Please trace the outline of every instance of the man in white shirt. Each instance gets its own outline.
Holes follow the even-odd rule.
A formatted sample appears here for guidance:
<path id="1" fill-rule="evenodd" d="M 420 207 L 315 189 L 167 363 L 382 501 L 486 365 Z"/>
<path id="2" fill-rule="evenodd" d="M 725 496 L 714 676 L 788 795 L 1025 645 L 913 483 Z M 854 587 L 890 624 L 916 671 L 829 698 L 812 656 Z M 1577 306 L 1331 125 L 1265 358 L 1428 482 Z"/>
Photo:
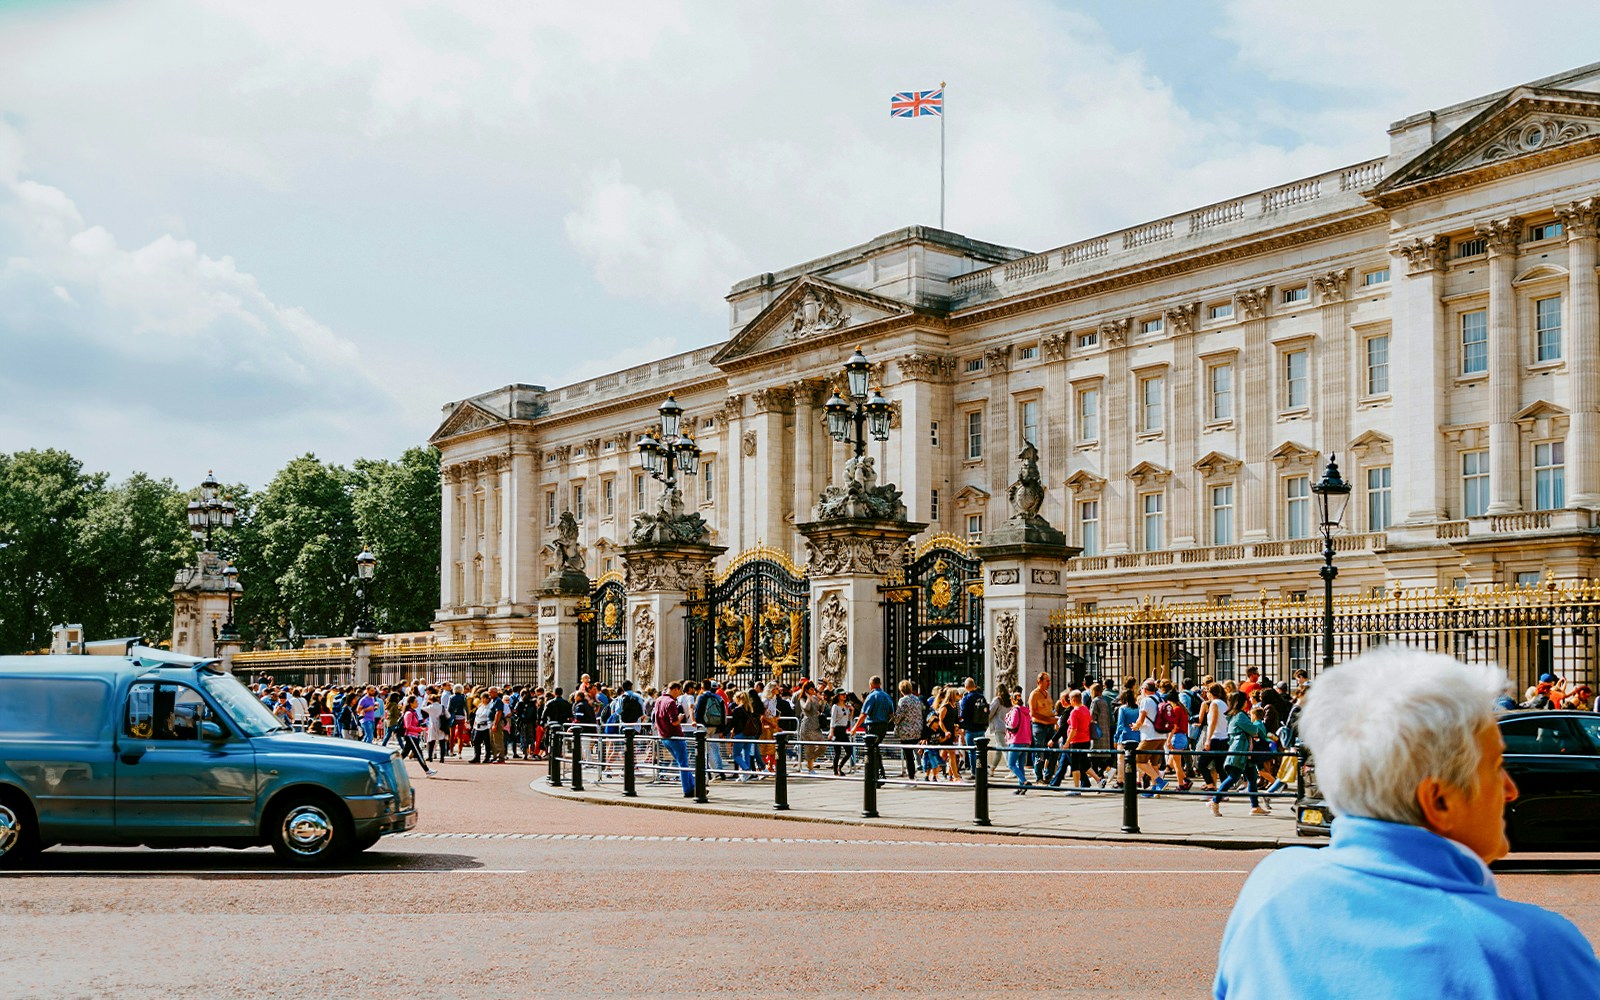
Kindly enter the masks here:
<path id="1" fill-rule="evenodd" d="M 301 688 L 294 687 L 289 699 L 292 717 L 292 728 L 298 732 L 302 732 L 306 729 L 309 718 L 309 706 Z"/>
<path id="2" fill-rule="evenodd" d="M 1135 723 L 1139 736 L 1138 750 L 1142 752 L 1138 758 L 1138 771 L 1151 779 L 1151 794 L 1162 789 L 1166 783 L 1161 777 L 1158 763 L 1166 742 L 1165 735 L 1156 730 L 1155 721 L 1160 702 L 1157 683 L 1153 680 L 1146 680 L 1143 686 L 1138 703 L 1139 715 Z"/>

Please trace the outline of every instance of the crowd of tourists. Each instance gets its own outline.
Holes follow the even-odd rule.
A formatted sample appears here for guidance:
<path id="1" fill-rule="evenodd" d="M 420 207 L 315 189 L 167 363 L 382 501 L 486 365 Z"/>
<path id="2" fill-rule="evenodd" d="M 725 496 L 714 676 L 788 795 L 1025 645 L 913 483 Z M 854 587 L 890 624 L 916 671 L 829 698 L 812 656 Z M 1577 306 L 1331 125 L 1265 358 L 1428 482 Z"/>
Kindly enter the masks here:
<path id="1" fill-rule="evenodd" d="M 990 769 L 1008 768 L 1018 796 L 1040 788 L 1062 789 L 1068 794 L 1121 787 L 1120 747 L 1134 743 L 1142 795 L 1168 790 L 1211 792 L 1210 809 L 1219 816 L 1224 793 L 1248 794 L 1254 816 L 1271 814 L 1270 799 L 1257 793 L 1279 791 L 1296 780 L 1298 719 L 1310 682 L 1302 669 L 1289 681 L 1274 682 L 1252 666 L 1242 681 L 1203 678 L 1186 685 L 1168 680 L 1091 681 L 1056 692 L 1050 674 L 1040 673 L 1031 689 L 1002 685 L 986 695 L 973 678 L 924 693 L 903 679 L 893 694 L 874 676 L 864 694 L 831 687 L 826 681 L 775 682 L 744 688 L 721 682 L 674 681 L 665 691 L 636 689 L 631 681 L 605 688 L 584 674 L 575 690 L 415 681 L 363 686 L 288 687 L 262 679 L 255 687 L 264 704 L 292 729 L 400 747 L 401 757 L 414 759 L 429 777 L 447 759 L 483 765 L 544 758 L 552 731 L 592 733 L 589 757 L 605 779 L 620 765 L 619 744 L 601 739 L 628 731 L 661 738 L 658 777 L 680 776 L 685 796 L 695 794 L 688 736 L 707 733 L 707 773 L 713 781 L 758 781 L 777 770 L 778 733 L 789 734 L 788 762 L 799 772 L 850 776 L 865 766 L 864 737 L 874 735 L 884 747 L 881 757 L 900 764 L 894 780 L 932 783 L 970 780 L 980 737 L 987 741 Z M 1546 673 L 1519 703 L 1506 691 L 1496 708 L 1593 708 L 1591 689 Z"/>

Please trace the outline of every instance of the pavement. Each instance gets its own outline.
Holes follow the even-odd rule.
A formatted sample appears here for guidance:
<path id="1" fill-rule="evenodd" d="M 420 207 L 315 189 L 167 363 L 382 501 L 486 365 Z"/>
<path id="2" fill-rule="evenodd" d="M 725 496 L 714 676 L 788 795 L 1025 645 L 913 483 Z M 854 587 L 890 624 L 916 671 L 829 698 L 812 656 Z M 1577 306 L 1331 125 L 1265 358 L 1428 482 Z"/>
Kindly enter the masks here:
<path id="1" fill-rule="evenodd" d="M 563 786 L 550 786 L 543 775 L 531 783 L 531 790 L 550 796 L 593 803 L 754 818 L 779 816 L 791 820 L 915 830 L 938 830 L 1101 841 L 1184 845 L 1224 849 L 1270 849 L 1282 846 L 1325 844 L 1326 839 L 1296 836 L 1292 794 L 1286 792 L 1272 800 L 1273 816 L 1252 816 L 1247 797 L 1232 796 L 1222 805 L 1222 817 L 1213 817 L 1197 785 L 1187 794 L 1160 793 L 1138 799 L 1138 833 L 1123 833 L 1123 793 L 1096 789 L 1072 797 L 1062 790 L 1037 787 L 1018 797 L 1010 772 L 989 787 L 990 826 L 975 825 L 975 793 L 971 783 L 934 783 L 891 780 L 877 791 L 877 818 L 863 817 L 863 788 L 858 776 L 836 780 L 825 768 L 816 774 L 789 773 L 787 811 L 775 812 L 775 781 L 768 777 L 754 781 L 711 781 L 706 805 L 685 798 L 675 775 L 651 782 L 649 769 L 636 783 L 636 798 L 624 797 L 620 775 L 597 781 L 599 769 L 587 763 L 582 793 L 570 790 L 569 761 L 563 761 Z M 888 763 L 889 774 L 896 774 L 898 761 Z"/>

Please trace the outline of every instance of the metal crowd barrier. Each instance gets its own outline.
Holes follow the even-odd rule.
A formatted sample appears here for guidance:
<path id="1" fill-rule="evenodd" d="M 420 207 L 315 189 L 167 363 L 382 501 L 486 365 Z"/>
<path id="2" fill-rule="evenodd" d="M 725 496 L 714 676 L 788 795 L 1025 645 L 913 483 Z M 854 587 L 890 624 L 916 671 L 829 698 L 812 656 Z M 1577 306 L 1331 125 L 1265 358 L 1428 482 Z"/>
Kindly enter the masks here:
<path id="1" fill-rule="evenodd" d="M 989 752 L 1027 754 L 1027 768 L 1040 756 L 1057 763 L 1045 769 L 1056 774 L 1061 756 L 1081 754 L 1102 762 L 1109 756 L 1120 769 L 1118 786 L 1110 787 L 1025 783 L 1024 790 L 1067 795 L 1121 796 L 1123 833 L 1140 834 L 1139 805 L 1140 798 L 1209 798 L 1216 797 L 1294 800 L 1305 796 L 1305 747 L 1259 751 L 1139 749 L 1136 742 L 1123 743 L 1120 748 L 1003 747 L 992 750 L 986 735 L 969 744 L 884 743 L 877 735 L 867 734 L 860 744 L 866 760 L 858 775 L 823 774 L 808 770 L 790 774 L 790 753 L 812 745 L 827 751 L 846 746 L 833 741 L 801 741 L 785 730 L 774 734 L 771 740 L 752 738 L 724 739 L 711 736 L 702 728 L 682 737 L 691 747 L 691 766 L 678 767 L 665 750 L 666 738 L 631 728 L 616 734 L 601 733 L 598 726 L 553 727 L 549 735 L 548 784 L 562 787 L 563 745 L 567 746 L 571 790 L 585 791 L 584 768 L 606 773 L 614 762 L 621 765 L 624 797 L 637 797 L 637 772 L 650 768 L 658 781 L 692 770 L 695 802 L 708 803 L 711 775 L 752 775 L 735 767 L 708 768 L 708 743 L 713 739 L 730 746 L 741 741 L 775 744 L 773 771 L 753 772 L 773 779 L 774 811 L 790 811 L 789 780 L 859 782 L 861 789 L 863 818 L 879 818 L 879 789 L 889 785 L 950 789 L 973 789 L 974 826 L 991 826 L 989 798 L 995 783 L 989 772 Z M 1243 755 L 1251 761 L 1279 760 L 1290 755 L 1297 760 L 1295 789 L 1275 792 L 1258 787 L 1253 793 L 1244 782 L 1220 792 L 1213 790 L 1140 787 L 1138 770 L 1140 758 L 1170 758 L 1235 758 Z M 884 751 L 945 752 L 952 750 L 971 757 L 971 779 L 930 784 L 906 778 L 889 778 L 883 767 Z M 586 760 L 584 743 L 601 749 L 598 758 Z M 648 762 L 640 763 L 641 742 L 645 745 Z M 1071 778 L 1071 766 L 1062 776 Z"/>

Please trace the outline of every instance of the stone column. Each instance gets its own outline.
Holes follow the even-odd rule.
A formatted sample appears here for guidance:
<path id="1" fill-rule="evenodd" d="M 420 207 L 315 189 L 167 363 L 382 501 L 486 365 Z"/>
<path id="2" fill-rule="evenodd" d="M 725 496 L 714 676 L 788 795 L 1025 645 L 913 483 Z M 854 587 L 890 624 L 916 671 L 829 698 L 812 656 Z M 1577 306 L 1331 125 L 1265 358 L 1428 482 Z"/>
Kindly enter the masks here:
<path id="1" fill-rule="evenodd" d="M 480 582 L 476 558 L 479 554 L 477 503 L 477 492 L 480 486 L 482 463 L 478 459 L 465 462 L 462 494 L 465 541 L 462 547 L 461 561 L 463 565 L 461 603 L 470 607 L 481 603 Z"/>
<path id="2" fill-rule="evenodd" d="M 1170 548 L 1183 548 L 1196 546 L 1196 505 L 1192 464 L 1198 456 L 1196 445 L 1201 421 L 1196 389 L 1197 364 L 1193 331 L 1199 308 L 1197 303 L 1166 310 L 1163 325 L 1174 339 L 1173 362 L 1171 370 L 1172 404 L 1169 417 L 1168 458 L 1174 473 L 1169 490 L 1169 506 L 1171 513 Z"/>
<path id="3" fill-rule="evenodd" d="M 352 655 L 352 683 L 357 686 L 363 686 L 373 683 L 371 675 L 371 649 L 372 641 L 368 638 L 354 636 L 347 641 Z"/>
<path id="4" fill-rule="evenodd" d="M 1568 380 L 1570 416 L 1569 432 L 1566 438 L 1566 457 L 1570 486 L 1567 506 L 1579 508 L 1600 508 L 1600 303 L 1597 299 L 1597 205 L 1594 199 L 1558 207 L 1557 214 L 1564 226 L 1569 245 L 1569 283 L 1568 302 L 1570 359 Z"/>
<path id="5" fill-rule="evenodd" d="M 985 447 L 985 466 L 988 472 L 989 509 L 985 517 L 985 530 L 999 523 L 1005 512 L 1004 494 L 1009 475 L 1008 458 L 1019 444 L 1010 436 L 1011 418 L 1010 372 L 1011 346 L 1005 345 L 985 351 L 984 356 L 990 391 Z"/>
<path id="6" fill-rule="evenodd" d="M 1348 295 L 1350 268 L 1341 268 L 1313 276 L 1313 283 L 1317 291 L 1321 324 L 1319 343 L 1319 382 L 1321 389 L 1315 402 L 1322 425 L 1322 450 L 1343 456 L 1350 440 L 1351 395 L 1365 395 L 1365 384 L 1354 394 L 1350 391 L 1351 351 L 1362 347 L 1350 334 L 1348 324 Z M 1365 372 L 1365 357 L 1357 360 L 1359 371 Z M 1357 468 L 1353 462 L 1345 466 L 1353 476 Z"/>
<path id="7" fill-rule="evenodd" d="M 455 579 L 456 547 L 458 543 L 459 532 L 456 519 L 459 515 L 459 503 L 458 490 L 460 479 L 460 470 L 458 466 L 443 466 L 440 473 L 441 479 L 440 527 L 441 531 L 440 560 L 440 609 L 444 612 L 460 603 L 455 589 Z"/>
<path id="8" fill-rule="evenodd" d="M 1045 378 L 1045 441 L 1040 442 L 1046 484 L 1053 484 L 1046 497 L 1044 515 L 1059 524 L 1067 524 L 1071 514 L 1071 498 L 1061 486 L 1068 474 L 1069 460 L 1075 435 L 1073 424 L 1075 415 L 1074 398 L 1071 385 L 1067 381 L 1067 358 L 1070 348 L 1070 334 L 1064 331 L 1045 335 L 1041 340 L 1041 350 L 1048 365 Z"/>
<path id="9" fill-rule="evenodd" d="M 796 521 L 804 519 L 817 497 L 813 471 L 815 446 L 814 440 L 818 427 L 818 411 L 816 407 L 817 384 L 809 380 L 802 380 L 791 387 L 795 430 L 792 505 Z M 787 549 L 784 541 L 773 540 L 771 544 Z"/>
<path id="10" fill-rule="evenodd" d="M 523 445 L 516 445 L 509 456 L 507 478 L 511 490 L 510 520 L 503 528 L 505 558 L 508 566 L 508 591 L 503 597 L 518 615 L 537 615 L 533 606 L 536 562 L 540 544 L 539 535 L 542 513 L 537 507 L 542 498 L 537 487 L 538 453 Z M 536 620 L 525 624 L 530 628 L 536 627 Z"/>
<path id="11" fill-rule="evenodd" d="M 203 551 L 198 554 L 195 564 L 179 570 L 170 589 L 173 601 L 173 628 L 170 646 L 172 652 L 208 659 L 217 655 L 220 643 L 213 640 L 213 622 L 219 631 L 227 620 L 227 579 L 222 572 L 226 564 L 216 553 Z"/>
<path id="12" fill-rule="evenodd" d="M 1271 384 L 1272 349 L 1268 341 L 1267 314 L 1272 288 L 1266 287 L 1240 289 L 1234 296 L 1235 317 L 1243 320 L 1244 348 L 1240 358 L 1242 370 L 1236 393 L 1236 410 L 1242 418 L 1243 463 L 1237 478 L 1235 502 L 1240 512 L 1240 542 L 1267 541 L 1271 532 L 1269 517 L 1269 495 L 1271 480 L 1267 455 L 1272 448 L 1271 432 L 1275 422 Z"/>
<path id="13" fill-rule="evenodd" d="M 561 570 L 558 557 L 557 568 L 544 581 L 539 592 L 538 631 L 541 663 L 540 676 L 541 683 L 553 683 L 569 693 L 574 689 L 579 675 L 578 631 L 580 606 L 589 596 L 590 584 L 586 575 L 578 570 Z"/>
<path id="14" fill-rule="evenodd" d="M 1444 520 L 1448 478 L 1459 469 L 1450 454 L 1441 456 L 1440 426 L 1447 423 L 1446 387 L 1454 382 L 1451 372 L 1441 374 L 1439 358 L 1451 356 L 1447 348 L 1450 335 L 1442 319 L 1441 288 L 1446 266 L 1448 241 L 1438 236 L 1408 239 L 1392 247 L 1397 272 L 1403 258 L 1406 274 L 1395 289 L 1390 347 L 1391 388 L 1395 413 L 1405 416 L 1393 424 L 1393 457 L 1396 524 L 1420 525 Z M 1419 472 L 1432 468 L 1437 473 L 1431 478 Z"/>
<path id="15" fill-rule="evenodd" d="M 753 489 L 757 526 L 757 539 L 780 548 L 787 548 L 787 525 L 784 518 L 789 502 L 785 495 L 786 437 L 784 433 L 785 415 L 792 398 L 787 386 L 777 386 L 754 391 L 751 395 L 756 415 L 754 421 L 756 432 L 754 452 L 750 459 L 754 474 Z M 796 513 L 796 520 L 805 516 L 803 508 Z"/>
<path id="16" fill-rule="evenodd" d="M 1128 552 L 1131 524 L 1134 514 L 1124 475 L 1128 469 L 1132 438 L 1136 433 L 1137 415 L 1130 407 L 1130 373 L 1127 356 L 1127 341 L 1132 321 L 1126 318 L 1102 323 L 1098 335 L 1107 348 L 1107 370 L 1101 403 L 1100 428 L 1105 463 L 1103 467 L 1105 485 L 1102 491 L 1100 529 L 1102 536 L 1102 554 L 1116 554 Z M 1131 403 L 1136 410 L 1137 399 Z"/>
<path id="17" fill-rule="evenodd" d="M 888 573 L 901 567 L 903 550 L 909 539 L 926 527 L 926 523 L 856 518 L 843 518 L 803 523 L 796 526 L 806 540 L 810 589 L 810 645 L 813 675 L 854 691 L 866 690 L 869 677 L 882 674 L 884 662 L 883 614 L 877 589 Z"/>
<path id="18" fill-rule="evenodd" d="M 1489 302 L 1488 313 L 1490 416 L 1490 515 L 1521 511 L 1520 434 L 1515 418 L 1520 408 L 1520 357 L 1515 294 L 1512 284 L 1522 223 L 1520 218 L 1508 218 L 1477 226 L 1475 232 L 1487 242 L 1489 257 Z"/>
<path id="19" fill-rule="evenodd" d="M 725 551 L 726 547 L 697 544 L 672 545 L 632 545 L 622 548 L 626 577 L 628 643 L 631 679 L 640 692 L 650 685 L 664 690 L 668 682 L 684 677 L 686 665 L 686 601 L 690 592 L 704 588 L 712 563 Z"/>
<path id="20" fill-rule="evenodd" d="M 721 452 L 724 457 L 725 477 L 727 484 L 727 504 L 723 507 L 720 539 L 737 553 L 748 547 L 746 523 L 751 516 L 751 500 L 747 491 L 748 476 L 746 470 L 747 458 L 744 437 L 744 394 L 737 393 L 728 395 L 722 407 L 722 421 L 724 434 Z"/>
<path id="21" fill-rule="evenodd" d="M 909 517 L 927 519 L 930 515 L 931 492 L 942 485 L 943 476 L 939 466 L 939 452 L 931 447 L 930 430 L 932 421 L 941 420 L 941 451 L 956 430 L 950 427 L 935 406 L 935 385 L 949 378 L 955 362 L 943 356 L 926 352 L 914 351 L 895 360 L 901 379 L 896 391 L 901 407 L 900 440 L 896 442 L 902 461 L 902 482 L 905 486 L 904 497 Z M 941 503 L 947 505 L 953 503 L 953 496 L 941 496 Z"/>

